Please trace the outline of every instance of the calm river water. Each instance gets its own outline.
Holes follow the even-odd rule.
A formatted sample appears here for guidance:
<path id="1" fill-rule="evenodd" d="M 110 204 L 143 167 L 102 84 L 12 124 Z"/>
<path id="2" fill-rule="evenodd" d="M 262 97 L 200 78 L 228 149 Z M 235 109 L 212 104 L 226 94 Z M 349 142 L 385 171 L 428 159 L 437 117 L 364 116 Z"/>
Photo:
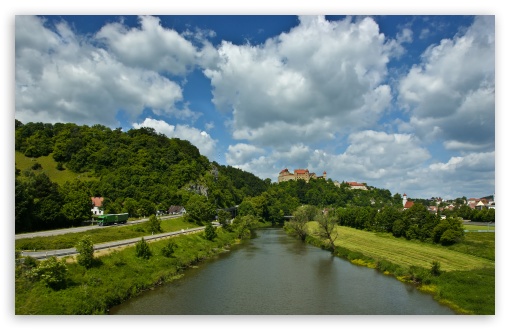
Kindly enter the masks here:
<path id="1" fill-rule="evenodd" d="M 337 257 L 332 257 L 330 252 L 306 244 L 286 235 L 283 229 L 258 229 L 257 237 L 242 245 L 236 247 L 230 252 L 200 264 L 198 268 L 187 270 L 183 278 L 143 294 L 111 309 L 109 314 L 150 315 L 268 315 L 272 314 L 311 315 L 352 315 L 455 314 L 452 310 L 439 304 L 429 295 L 421 293 L 412 286 L 404 284 L 391 277 L 382 274 L 373 269 L 354 265 Z"/>

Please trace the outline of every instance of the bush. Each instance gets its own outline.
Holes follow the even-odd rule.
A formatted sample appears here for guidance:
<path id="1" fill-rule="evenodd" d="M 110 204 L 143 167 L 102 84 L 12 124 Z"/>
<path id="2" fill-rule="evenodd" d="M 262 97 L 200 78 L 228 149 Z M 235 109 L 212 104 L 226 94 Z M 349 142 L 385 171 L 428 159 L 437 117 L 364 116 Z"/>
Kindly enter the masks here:
<path id="1" fill-rule="evenodd" d="M 435 276 L 439 276 L 441 273 L 440 267 L 440 263 L 437 261 L 433 261 L 431 266 L 430 273 L 431 275 Z"/>
<path id="2" fill-rule="evenodd" d="M 31 168 L 33 169 L 31 170 L 37 170 L 42 169 L 42 165 L 39 163 L 37 162 L 33 164 Z"/>
<path id="3" fill-rule="evenodd" d="M 461 235 L 456 231 L 451 229 L 448 229 L 441 235 L 440 242 L 443 245 L 451 245 L 457 242 L 461 239 Z"/>
<path id="4" fill-rule="evenodd" d="M 31 277 L 34 279 L 43 281 L 47 286 L 53 289 L 59 289 L 64 288 L 67 280 L 67 273 L 68 269 L 64 261 L 59 260 L 54 256 L 53 256 L 39 263 L 38 267 L 34 269 L 31 273 Z"/>
<path id="5" fill-rule="evenodd" d="M 149 259 L 152 255 L 152 253 L 147 243 L 144 239 L 143 236 L 140 241 L 136 243 L 135 248 L 136 252 L 136 256 L 140 258 Z"/>
<path id="6" fill-rule="evenodd" d="M 94 249 L 93 244 L 91 239 L 89 235 L 85 236 L 80 240 L 76 246 L 76 249 L 79 254 L 77 257 L 77 263 L 87 268 L 91 268 L 94 258 Z"/>
<path id="7" fill-rule="evenodd" d="M 161 220 L 154 215 L 151 215 L 147 223 L 147 228 L 148 232 L 153 233 L 155 232 L 158 233 L 162 231 L 161 226 Z"/>
<path id="8" fill-rule="evenodd" d="M 177 247 L 177 246 L 173 241 L 169 241 L 167 245 L 163 247 L 161 251 L 163 256 L 168 257 L 166 258 L 173 257 L 174 252 Z"/>
<path id="9" fill-rule="evenodd" d="M 205 238 L 210 241 L 213 241 L 217 236 L 216 229 L 212 224 L 211 222 L 207 222 L 205 229 Z"/>

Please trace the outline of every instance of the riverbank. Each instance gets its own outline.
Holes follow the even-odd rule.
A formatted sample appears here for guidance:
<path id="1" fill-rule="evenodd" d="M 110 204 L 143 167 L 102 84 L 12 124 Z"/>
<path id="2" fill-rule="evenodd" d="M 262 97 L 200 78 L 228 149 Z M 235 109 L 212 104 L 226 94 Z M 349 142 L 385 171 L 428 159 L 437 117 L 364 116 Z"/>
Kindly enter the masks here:
<path id="1" fill-rule="evenodd" d="M 152 254 L 152 258 L 146 259 L 136 257 L 134 246 L 119 250 L 113 251 L 109 254 L 101 257 L 96 257 L 92 268 L 87 269 L 75 263 L 68 263 L 67 279 L 65 288 L 58 290 L 51 289 L 42 282 L 31 280 L 29 275 L 30 269 L 16 268 L 15 301 L 15 315 L 64 315 L 107 314 L 109 308 L 164 283 L 170 282 L 183 276 L 183 271 L 198 264 L 202 260 L 211 258 L 228 250 L 230 246 L 239 242 L 235 233 L 228 232 L 217 228 L 217 237 L 212 241 L 205 239 L 203 234 L 193 234 L 170 238 L 149 243 Z M 162 251 L 170 241 L 175 243 L 175 249 L 172 257 L 165 257 Z"/>
<path id="2" fill-rule="evenodd" d="M 429 293 L 440 303 L 448 306 L 460 314 L 495 315 L 495 286 L 494 233 L 467 233 L 464 242 L 448 248 L 443 246 L 415 241 L 409 241 L 386 234 L 363 231 L 347 227 L 339 227 L 334 254 L 339 257 L 348 259 L 351 263 L 376 269 L 385 274 L 393 276 L 403 282 L 415 284 L 419 290 Z M 316 237 L 309 235 L 306 242 L 324 248 L 323 242 Z M 439 274 L 432 274 L 432 262 L 439 262 L 440 268 Z M 310 223 L 309 228 L 312 233 L 315 228 L 315 223 Z"/>

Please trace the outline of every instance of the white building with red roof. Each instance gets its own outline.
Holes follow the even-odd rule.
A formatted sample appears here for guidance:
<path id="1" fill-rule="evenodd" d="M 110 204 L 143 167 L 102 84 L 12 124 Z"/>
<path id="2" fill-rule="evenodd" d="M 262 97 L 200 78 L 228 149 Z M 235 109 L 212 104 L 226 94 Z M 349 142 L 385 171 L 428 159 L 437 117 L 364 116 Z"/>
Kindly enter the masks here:
<path id="1" fill-rule="evenodd" d="M 404 210 L 411 208 L 414 204 L 414 202 L 410 201 L 407 199 L 407 196 L 404 192 L 403 197 L 403 206 Z"/>
<path id="2" fill-rule="evenodd" d="M 92 204 L 92 208 L 91 210 L 93 215 L 103 215 L 103 211 L 102 206 L 104 198 L 102 197 L 91 197 Z"/>

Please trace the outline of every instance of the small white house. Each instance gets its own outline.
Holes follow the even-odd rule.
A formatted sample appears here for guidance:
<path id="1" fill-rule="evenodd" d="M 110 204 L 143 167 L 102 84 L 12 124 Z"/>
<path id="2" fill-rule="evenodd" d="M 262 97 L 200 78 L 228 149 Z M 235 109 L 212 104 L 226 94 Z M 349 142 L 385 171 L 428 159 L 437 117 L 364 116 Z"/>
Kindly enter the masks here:
<path id="1" fill-rule="evenodd" d="M 104 201 L 103 197 L 91 197 L 92 204 L 92 208 L 91 210 L 93 215 L 103 215 L 104 213 L 102 207 L 103 199 Z"/>

